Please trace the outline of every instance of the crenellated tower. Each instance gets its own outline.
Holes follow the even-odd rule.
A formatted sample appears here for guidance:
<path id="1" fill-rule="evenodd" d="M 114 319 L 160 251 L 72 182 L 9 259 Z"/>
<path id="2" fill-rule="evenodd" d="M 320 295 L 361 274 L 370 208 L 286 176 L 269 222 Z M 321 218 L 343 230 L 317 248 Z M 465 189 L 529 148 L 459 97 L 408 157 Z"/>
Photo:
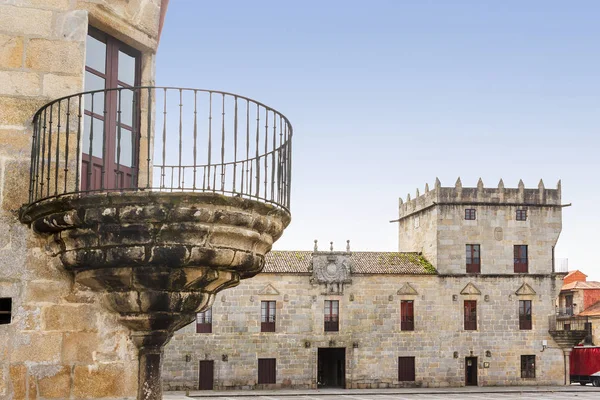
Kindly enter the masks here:
<path id="1" fill-rule="evenodd" d="M 463 187 L 459 177 L 454 187 L 443 187 L 437 177 L 432 191 L 426 184 L 424 193 L 420 194 L 418 188 L 414 199 L 408 195 L 405 202 L 400 198 L 399 211 L 399 251 L 421 251 L 434 265 L 441 275 L 449 274 L 453 275 L 470 273 L 487 274 L 549 274 L 554 272 L 553 261 L 553 250 L 562 228 L 561 181 L 555 189 L 547 189 L 541 179 L 537 188 L 526 189 L 522 179 L 516 188 L 505 188 L 503 181 L 493 188 L 486 188 L 480 178 L 476 187 Z"/>

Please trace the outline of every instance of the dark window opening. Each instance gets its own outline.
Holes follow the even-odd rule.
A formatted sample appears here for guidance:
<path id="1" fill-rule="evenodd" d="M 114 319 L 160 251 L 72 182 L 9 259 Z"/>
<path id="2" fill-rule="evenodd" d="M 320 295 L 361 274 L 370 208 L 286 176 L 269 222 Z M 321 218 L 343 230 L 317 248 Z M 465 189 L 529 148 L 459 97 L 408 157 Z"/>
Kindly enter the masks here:
<path id="1" fill-rule="evenodd" d="M 276 305 L 276 301 L 261 301 L 261 332 L 275 332 Z"/>
<path id="2" fill-rule="evenodd" d="M 517 210 L 516 211 L 516 220 L 519 221 L 526 221 L 527 219 L 527 209 L 519 209 Z"/>
<path id="3" fill-rule="evenodd" d="M 476 210 L 474 209 L 465 209 L 465 220 L 476 220 Z"/>
<path id="4" fill-rule="evenodd" d="M 514 245 L 514 273 L 528 273 L 528 245 Z"/>
<path id="5" fill-rule="evenodd" d="M 535 370 L 535 355 L 522 355 L 521 358 L 521 378 L 534 378 L 536 377 Z"/>
<path id="6" fill-rule="evenodd" d="M 398 357 L 398 381 L 415 381 L 415 357 Z"/>
<path id="7" fill-rule="evenodd" d="M 464 330 L 477 330 L 477 304 L 476 300 L 464 300 Z"/>
<path id="8" fill-rule="evenodd" d="M 209 309 L 203 312 L 197 313 L 196 324 L 196 333 L 212 333 L 212 309 Z"/>
<path id="9" fill-rule="evenodd" d="M 480 273 L 481 268 L 480 245 L 478 244 L 466 244 L 466 273 Z"/>
<path id="10" fill-rule="evenodd" d="M 519 330 L 532 330 L 532 304 L 531 300 L 520 300 L 519 303 Z"/>
<path id="11" fill-rule="evenodd" d="M 401 300 L 401 331 L 414 331 L 414 300 Z"/>
<path id="12" fill-rule="evenodd" d="M 12 311 L 12 298 L 0 298 L 0 324 L 9 324 L 11 323 Z"/>
<path id="13" fill-rule="evenodd" d="M 324 305 L 324 331 L 332 331 L 336 332 L 339 331 L 339 301 L 335 300 L 325 300 Z"/>
<path id="14" fill-rule="evenodd" d="M 258 358 L 258 384 L 276 384 L 276 358 Z"/>

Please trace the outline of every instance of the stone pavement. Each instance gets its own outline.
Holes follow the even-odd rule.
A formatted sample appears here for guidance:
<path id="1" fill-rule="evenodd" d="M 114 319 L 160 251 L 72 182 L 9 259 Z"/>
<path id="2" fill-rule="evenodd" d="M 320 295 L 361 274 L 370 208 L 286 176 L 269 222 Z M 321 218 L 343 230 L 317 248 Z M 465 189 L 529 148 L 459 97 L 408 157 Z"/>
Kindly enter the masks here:
<path id="1" fill-rule="evenodd" d="M 294 400 L 385 400 L 418 399 L 507 399 L 515 398 L 526 399 L 571 399 L 575 397 L 579 400 L 590 400 L 600 398 L 600 389 L 590 386 L 572 385 L 568 386 L 526 386 L 484 387 L 430 388 L 376 389 L 329 389 L 307 390 L 275 390 L 215 391 L 190 391 L 188 395 L 184 392 L 165 392 L 164 400 L 181 400 L 193 398 L 208 398 L 212 400 L 225 400 L 237 398 L 257 397 L 263 400 L 275 400 L 279 399 Z"/>

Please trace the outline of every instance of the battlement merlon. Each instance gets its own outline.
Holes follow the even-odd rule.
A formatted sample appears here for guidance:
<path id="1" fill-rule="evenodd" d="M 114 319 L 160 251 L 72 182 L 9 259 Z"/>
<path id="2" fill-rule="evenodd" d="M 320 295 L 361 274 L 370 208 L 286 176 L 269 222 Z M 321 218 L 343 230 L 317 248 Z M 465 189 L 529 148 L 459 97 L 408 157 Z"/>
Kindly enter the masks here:
<path id="1" fill-rule="evenodd" d="M 505 188 L 502 178 L 496 188 L 485 188 L 480 178 L 477 187 L 471 188 L 463 187 L 459 177 L 454 187 L 442 187 L 440 181 L 436 178 L 435 185 L 431 191 L 426 184 L 424 193 L 420 194 L 417 188 L 416 197 L 412 199 L 409 193 L 405 201 L 399 198 L 399 219 L 390 222 L 397 222 L 409 216 L 437 205 L 488 205 L 530 207 L 564 207 L 561 203 L 561 180 L 558 181 L 556 189 L 546 189 L 541 179 L 536 189 L 526 189 L 521 179 L 517 188 Z"/>

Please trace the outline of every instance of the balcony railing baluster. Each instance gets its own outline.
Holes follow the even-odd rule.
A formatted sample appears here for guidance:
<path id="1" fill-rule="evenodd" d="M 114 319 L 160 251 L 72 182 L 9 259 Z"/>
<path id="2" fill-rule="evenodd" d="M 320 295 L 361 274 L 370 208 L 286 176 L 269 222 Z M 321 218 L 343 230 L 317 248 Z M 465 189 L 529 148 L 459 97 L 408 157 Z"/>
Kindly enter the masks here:
<path id="1" fill-rule="evenodd" d="M 33 203 L 67 194 L 147 190 L 215 192 L 228 196 L 239 196 L 272 204 L 287 210 L 289 206 L 289 194 L 291 178 L 291 125 L 285 116 L 262 104 L 239 95 L 198 89 L 141 87 L 121 87 L 75 94 L 54 101 L 41 108 L 34 116 L 30 173 L 29 202 Z M 213 142 L 213 101 L 219 95 L 221 122 L 219 144 Z M 206 130 L 198 122 L 198 114 L 203 112 L 205 106 L 208 117 Z M 154 118 L 153 106 L 157 102 L 162 109 L 158 118 Z M 155 130 L 160 127 L 160 141 L 153 140 Z M 169 114 L 178 113 L 180 118 L 169 118 Z M 213 151 L 219 151 L 220 156 L 214 157 Z M 186 105 L 193 97 L 193 105 Z M 255 113 L 255 123 L 250 117 Z M 148 152 L 140 158 L 140 152 Z"/>

